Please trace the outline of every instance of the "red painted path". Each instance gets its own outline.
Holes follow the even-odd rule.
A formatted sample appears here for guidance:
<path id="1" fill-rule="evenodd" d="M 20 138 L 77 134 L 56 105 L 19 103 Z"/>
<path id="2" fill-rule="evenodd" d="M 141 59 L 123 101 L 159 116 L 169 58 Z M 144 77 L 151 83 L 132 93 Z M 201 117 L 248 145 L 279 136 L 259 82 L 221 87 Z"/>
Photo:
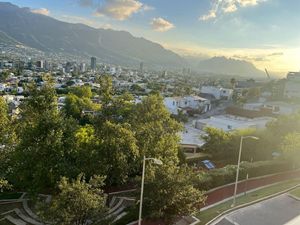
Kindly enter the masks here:
<path id="1" fill-rule="evenodd" d="M 237 194 L 252 190 L 261 187 L 279 182 L 285 181 L 297 178 L 300 178 L 300 170 L 296 170 L 278 174 L 265 176 L 256 178 L 252 178 L 248 180 L 249 181 L 244 180 L 238 183 Z M 234 183 L 227 185 L 216 188 L 206 192 L 207 198 L 206 202 L 204 206 L 205 207 L 216 203 L 226 199 L 232 197 L 234 193 Z M 165 225 L 160 221 L 145 221 L 141 224 L 146 225 Z"/>

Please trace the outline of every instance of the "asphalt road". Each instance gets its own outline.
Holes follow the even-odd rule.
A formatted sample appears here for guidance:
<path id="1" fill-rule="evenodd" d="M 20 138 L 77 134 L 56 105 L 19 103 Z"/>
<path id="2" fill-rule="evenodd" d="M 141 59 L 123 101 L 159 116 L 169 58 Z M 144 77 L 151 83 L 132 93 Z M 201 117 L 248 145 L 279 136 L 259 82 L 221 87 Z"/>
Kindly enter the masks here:
<path id="1" fill-rule="evenodd" d="M 274 198 L 243 208 L 237 210 L 226 215 L 213 225 L 282 225 L 286 224 L 294 219 L 299 216 L 300 212 L 300 201 L 288 196 L 288 194 L 284 194 Z"/>

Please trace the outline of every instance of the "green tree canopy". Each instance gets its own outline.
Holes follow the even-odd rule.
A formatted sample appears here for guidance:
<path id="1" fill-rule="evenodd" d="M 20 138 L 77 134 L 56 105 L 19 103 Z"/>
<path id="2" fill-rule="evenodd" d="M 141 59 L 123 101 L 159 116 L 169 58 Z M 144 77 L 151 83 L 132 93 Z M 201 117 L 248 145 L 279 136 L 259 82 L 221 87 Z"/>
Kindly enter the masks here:
<path id="1" fill-rule="evenodd" d="M 89 182 L 85 182 L 85 178 L 81 173 L 76 180 L 70 180 L 64 176 L 60 181 L 58 187 L 60 192 L 53 199 L 49 207 L 42 208 L 40 213 L 45 220 L 50 222 L 54 225 L 87 225 L 85 224 L 97 225 L 106 224 L 105 219 L 105 215 L 108 210 L 106 207 L 106 196 L 101 188 L 103 187 L 104 183 L 104 177 L 96 176 L 92 177 Z"/>
<path id="2" fill-rule="evenodd" d="M 168 224 L 173 224 L 174 218 L 184 216 L 190 215 L 198 211 L 201 204 L 205 201 L 205 197 L 202 192 L 197 189 L 193 187 L 192 174 L 189 168 L 185 167 L 179 167 L 173 166 L 163 165 L 161 166 L 156 166 L 155 172 L 155 176 L 146 177 L 145 186 L 144 203 L 144 207 L 145 217 L 162 219 Z"/>
<path id="3" fill-rule="evenodd" d="M 294 133 L 290 133 L 285 136 L 281 145 L 281 149 L 287 158 L 293 162 L 295 166 L 296 165 L 300 165 L 300 133 L 296 132 L 292 132 Z"/>
<path id="4" fill-rule="evenodd" d="M 15 147 L 14 151 L 11 155 L 11 178 L 20 186 L 29 190 L 42 190 L 45 188 L 53 187 L 61 176 L 72 173 L 73 157 L 73 136 L 77 126 L 74 120 L 64 118 L 58 111 L 56 97 L 53 87 L 49 84 L 39 89 L 36 87 L 31 90 L 31 97 L 26 99 L 23 105 L 18 123 L 18 137 L 19 141 Z"/>
<path id="5" fill-rule="evenodd" d="M 164 105 L 162 97 L 158 95 L 151 95 L 143 99 L 141 103 L 135 105 L 132 115 L 131 122 L 137 140 L 137 144 L 140 150 L 140 156 L 145 155 L 148 157 L 153 157 L 162 159 L 165 163 L 176 164 L 178 163 L 179 138 L 178 134 L 182 127 L 175 119 L 171 118 L 170 114 Z"/>

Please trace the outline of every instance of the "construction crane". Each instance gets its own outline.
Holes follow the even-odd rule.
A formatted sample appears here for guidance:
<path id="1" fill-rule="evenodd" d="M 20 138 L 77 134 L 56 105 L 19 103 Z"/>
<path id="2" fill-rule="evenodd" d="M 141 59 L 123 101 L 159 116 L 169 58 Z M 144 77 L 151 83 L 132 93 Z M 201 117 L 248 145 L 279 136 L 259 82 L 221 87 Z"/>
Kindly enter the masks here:
<path id="1" fill-rule="evenodd" d="M 265 67 L 265 71 L 268 78 L 271 79 L 270 75 L 266 68 Z"/>

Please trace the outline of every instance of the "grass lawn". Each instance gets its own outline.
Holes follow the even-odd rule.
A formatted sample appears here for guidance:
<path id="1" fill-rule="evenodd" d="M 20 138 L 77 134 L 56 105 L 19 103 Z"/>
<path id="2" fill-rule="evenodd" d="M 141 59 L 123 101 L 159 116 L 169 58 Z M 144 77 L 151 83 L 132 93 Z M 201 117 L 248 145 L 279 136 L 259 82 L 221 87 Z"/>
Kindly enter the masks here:
<path id="1" fill-rule="evenodd" d="M 290 194 L 298 198 L 300 198 L 300 188 L 298 188 L 290 192 Z"/>
<path id="2" fill-rule="evenodd" d="M 5 193 L 0 193 L 0 200 L 13 199 L 17 199 L 21 197 L 22 195 L 22 193 L 18 193 L 4 192 Z"/>
<path id="3" fill-rule="evenodd" d="M 236 200 L 236 206 L 250 202 L 251 202 L 264 197 L 280 192 L 292 187 L 300 183 L 299 179 L 295 180 L 292 180 L 273 185 L 247 194 L 239 197 Z M 221 213 L 231 208 L 232 200 L 230 200 L 225 202 L 214 207 L 208 209 L 204 211 L 197 213 L 196 216 L 201 221 L 196 225 L 203 225 L 210 221 L 212 219 L 217 216 Z M 299 195 L 300 193 L 300 188 L 298 190 L 297 188 Z"/>

